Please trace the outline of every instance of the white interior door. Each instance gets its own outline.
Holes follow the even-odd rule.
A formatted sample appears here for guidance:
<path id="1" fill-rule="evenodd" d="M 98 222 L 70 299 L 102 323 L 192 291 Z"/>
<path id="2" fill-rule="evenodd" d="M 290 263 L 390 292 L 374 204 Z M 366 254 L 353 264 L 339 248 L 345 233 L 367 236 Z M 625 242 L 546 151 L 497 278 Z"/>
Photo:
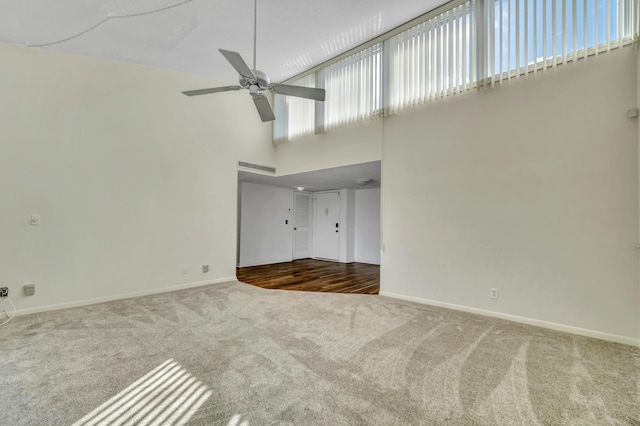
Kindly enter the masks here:
<path id="1" fill-rule="evenodd" d="M 293 202 L 294 206 L 293 225 L 293 259 L 301 259 L 311 257 L 311 244 L 312 194 L 304 192 L 294 192 L 294 198 Z"/>
<path id="2" fill-rule="evenodd" d="M 338 192 L 316 193 L 315 226 L 315 232 L 314 236 L 315 248 L 315 257 L 330 260 L 339 260 L 340 248 L 340 200 Z"/>

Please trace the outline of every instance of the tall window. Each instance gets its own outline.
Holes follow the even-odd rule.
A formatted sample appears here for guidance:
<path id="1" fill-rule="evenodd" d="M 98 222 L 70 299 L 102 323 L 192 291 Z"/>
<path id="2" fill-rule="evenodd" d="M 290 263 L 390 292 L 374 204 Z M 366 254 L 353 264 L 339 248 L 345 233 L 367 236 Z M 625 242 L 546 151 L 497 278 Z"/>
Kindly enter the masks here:
<path id="1" fill-rule="evenodd" d="M 319 73 L 320 79 L 324 81 L 324 87 L 326 91 L 326 99 L 324 103 L 324 126 L 325 130 L 345 124 L 364 120 L 380 113 L 382 106 L 381 86 L 382 44 L 378 43 L 338 62 L 326 68 Z"/>
<path id="2" fill-rule="evenodd" d="M 391 38 L 389 42 L 390 57 L 389 76 L 389 113 L 395 113 L 409 106 L 474 88 L 476 60 L 474 13 L 476 5 L 476 0 L 466 2 L 428 20 Z"/>
<path id="3" fill-rule="evenodd" d="M 638 2 L 631 0 L 494 0 L 488 21 L 493 24 L 487 27 L 492 30 L 489 34 L 494 50 L 492 68 L 489 73 L 494 81 L 508 78 L 583 57 L 616 47 L 620 47 L 627 41 L 631 41 L 633 16 Z"/>
<path id="4" fill-rule="evenodd" d="M 313 113 L 313 103 L 307 108 L 289 100 L 284 124 L 278 122 L 281 116 L 277 114 L 276 128 L 283 127 L 284 138 L 290 139 L 317 129 L 321 131 L 376 116 L 385 108 L 390 115 L 412 106 L 518 77 L 637 42 L 640 23 L 639 0 L 453 0 L 450 4 L 426 15 L 421 23 L 395 30 L 380 42 L 357 52 L 316 72 L 318 86 L 326 88 L 326 102 L 316 104 L 316 108 L 323 108 Z"/>
<path id="5" fill-rule="evenodd" d="M 274 125 L 274 140 L 294 139 L 298 137 L 314 133 L 315 123 L 314 117 L 315 111 L 314 105 L 315 101 L 307 99 L 289 96 L 284 96 L 276 94 L 274 97 L 274 102 L 276 121 Z M 315 74 L 311 74 L 291 83 L 293 85 L 308 87 L 315 87 Z"/>

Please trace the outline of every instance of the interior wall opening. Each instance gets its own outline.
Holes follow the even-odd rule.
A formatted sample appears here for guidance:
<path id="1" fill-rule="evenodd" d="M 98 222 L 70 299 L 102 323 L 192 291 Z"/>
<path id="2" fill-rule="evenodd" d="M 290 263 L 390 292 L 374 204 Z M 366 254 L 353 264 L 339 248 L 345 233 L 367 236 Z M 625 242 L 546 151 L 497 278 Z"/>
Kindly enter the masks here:
<path id="1" fill-rule="evenodd" d="M 239 281 L 265 288 L 297 290 L 377 294 L 379 289 L 381 183 L 381 161 L 370 162 L 304 173 L 281 176 L 238 170 L 238 205 L 236 270 Z"/>

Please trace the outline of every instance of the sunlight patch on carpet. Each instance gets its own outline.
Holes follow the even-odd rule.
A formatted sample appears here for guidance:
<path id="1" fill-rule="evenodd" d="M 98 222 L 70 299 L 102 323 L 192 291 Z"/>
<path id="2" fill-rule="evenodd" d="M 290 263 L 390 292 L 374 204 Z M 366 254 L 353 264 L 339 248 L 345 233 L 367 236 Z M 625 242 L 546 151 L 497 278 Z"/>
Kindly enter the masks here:
<path id="1" fill-rule="evenodd" d="M 241 423 L 242 417 L 242 416 L 238 414 L 237 414 L 232 417 L 227 425 L 228 426 L 247 426 L 249 425 L 248 421 L 242 421 Z"/>
<path id="2" fill-rule="evenodd" d="M 160 365 L 72 425 L 75 426 L 114 425 L 181 425 L 186 424 L 199 408 L 211 395 L 212 391 L 190 374 L 173 359 L 169 359 Z"/>

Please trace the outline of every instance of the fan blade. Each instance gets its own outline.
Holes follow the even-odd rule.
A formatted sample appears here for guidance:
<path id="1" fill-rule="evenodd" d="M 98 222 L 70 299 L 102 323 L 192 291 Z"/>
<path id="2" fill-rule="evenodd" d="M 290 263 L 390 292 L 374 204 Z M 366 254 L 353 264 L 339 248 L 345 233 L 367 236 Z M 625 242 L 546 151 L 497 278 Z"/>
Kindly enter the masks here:
<path id="1" fill-rule="evenodd" d="M 275 120 L 275 117 L 269 103 L 267 98 L 263 95 L 252 95 L 254 102 L 262 121 L 266 122 Z"/>
<path id="2" fill-rule="evenodd" d="M 273 84 L 270 88 L 270 90 L 278 94 L 298 97 L 310 99 L 318 101 L 325 101 L 325 89 L 312 88 L 297 86 L 277 84 Z"/>
<path id="3" fill-rule="evenodd" d="M 235 91 L 243 88 L 240 86 L 227 86 L 225 87 L 221 87 L 201 89 L 196 90 L 184 91 L 182 93 L 187 96 L 192 96 L 208 94 L 213 93 L 231 91 Z"/>
<path id="4" fill-rule="evenodd" d="M 227 60 L 241 76 L 247 78 L 252 79 L 256 79 L 256 78 L 253 72 L 242 58 L 239 53 L 222 49 L 219 50 Z"/>

